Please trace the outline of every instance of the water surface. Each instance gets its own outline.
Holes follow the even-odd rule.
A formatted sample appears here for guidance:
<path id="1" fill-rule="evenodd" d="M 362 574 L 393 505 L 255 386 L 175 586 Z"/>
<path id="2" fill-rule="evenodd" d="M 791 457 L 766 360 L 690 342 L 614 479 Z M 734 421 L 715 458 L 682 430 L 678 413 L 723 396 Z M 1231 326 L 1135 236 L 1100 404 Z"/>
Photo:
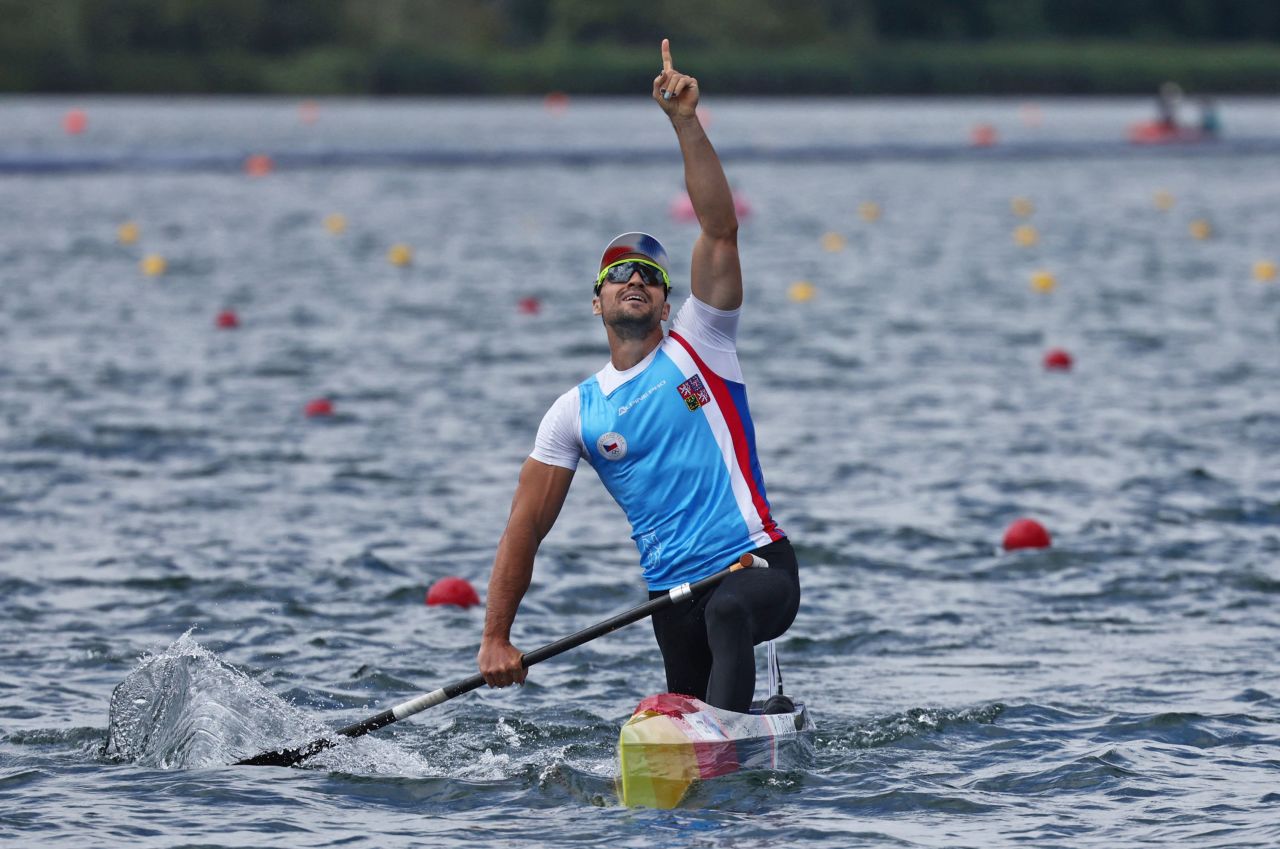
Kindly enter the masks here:
<path id="1" fill-rule="evenodd" d="M 578 102 L 558 117 L 535 102 L 329 101 L 309 128 L 289 101 L 89 100 L 90 133 L 62 138 L 59 121 L 70 100 L 4 100 L 3 151 L 136 147 L 222 151 L 281 145 L 670 143 L 673 163 L 521 168 L 287 170 L 261 180 L 223 173 L 0 178 L 0 832 L 16 844 L 173 846 L 472 845 L 476 839 L 534 845 L 1086 846 L 1275 844 L 1280 688 L 1275 675 L 1280 539 L 1280 285 L 1254 280 L 1254 261 L 1277 256 L 1276 158 L 730 164 L 730 179 L 754 209 L 740 233 L 748 292 L 740 344 L 773 512 L 800 549 L 804 603 L 780 649 L 790 690 L 807 700 L 820 730 L 808 768 L 746 773 L 702 787 L 676 812 L 623 810 L 612 795 L 617 726 L 663 679 L 651 633 L 638 625 L 537 668 L 524 689 L 473 693 L 290 771 L 223 766 L 282 735 L 299 742 L 471 673 L 484 611 L 425 608 L 425 588 L 450 573 L 484 585 L 518 470 L 546 406 L 608 356 L 588 303 L 595 256 L 616 232 L 646 228 L 668 243 L 682 300 L 695 230 L 668 217 L 682 183 L 669 129 L 645 100 Z M 1042 124 L 1028 127 L 1016 101 L 710 101 L 711 136 L 724 144 L 853 139 L 928 142 L 965 137 L 975 120 L 995 121 L 1007 137 L 1115 139 L 1150 110 L 1146 101 L 1041 101 Z M 644 597 L 625 521 L 586 466 L 544 548 L 514 635 L 528 649 L 635 605 Z M 104 752 L 113 690 L 158 661 L 155 687 L 130 696 L 162 709 L 136 726 L 156 732 L 137 748 Z M 1274 101 L 1225 102 L 1227 130 L 1280 136 Z M 1001 554 L 1000 534 L 1018 516 L 1038 517 L 1055 537 L 1052 550 Z M 1035 248 L 1015 244 L 1012 196 L 1034 201 Z M 1040 357 L 1053 345 L 1073 352 L 1072 372 L 1045 372 Z M 335 400 L 333 419 L 306 420 L 302 405 L 320 395 Z M 169 260 L 163 278 L 143 277 L 138 261 L 152 251 Z M 384 256 L 399 241 L 415 248 L 414 265 L 398 270 Z M 116 229 L 130 219 L 142 230 L 138 245 L 119 245 Z M 236 308 L 240 329 L 216 330 L 216 312 Z M 1031 290 L 1035 270 L 1055 273 L 1053 293 Z M 349 223 L 337 238 L 321 224 L 334 211 Z M 797 280 L 816 287 L 809 302 L 789 296 Z M 1195 219 L 1211 221 L 1211 239 L 1188 235 Z M 858 217 L 863 201 L 879 203 L 879 221 Z"/>

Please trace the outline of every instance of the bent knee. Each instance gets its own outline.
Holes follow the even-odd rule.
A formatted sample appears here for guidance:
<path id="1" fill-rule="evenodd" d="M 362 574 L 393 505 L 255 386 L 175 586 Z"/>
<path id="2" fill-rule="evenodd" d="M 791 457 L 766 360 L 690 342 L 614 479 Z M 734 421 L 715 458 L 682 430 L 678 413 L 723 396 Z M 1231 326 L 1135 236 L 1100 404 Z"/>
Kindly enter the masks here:
<path id="1" fill-rule="evenodd" d="M 751 607 L 746 599 L 736 594 L 728 593 L 717 593 L 710 601 L 705 610 L 705 617 L 709 628 L 739 627 L 750 624 L 752 617 Z"/>

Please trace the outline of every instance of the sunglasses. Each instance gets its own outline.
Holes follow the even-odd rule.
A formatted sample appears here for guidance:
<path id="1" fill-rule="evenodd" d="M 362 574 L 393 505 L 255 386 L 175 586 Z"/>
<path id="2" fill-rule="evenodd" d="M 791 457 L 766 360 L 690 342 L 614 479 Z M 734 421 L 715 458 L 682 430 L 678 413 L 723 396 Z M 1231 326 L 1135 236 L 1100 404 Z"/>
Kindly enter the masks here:
<path id="1" fill-rule="evenodd" d="M 670 291 L 670 282 L 666 271 L 656 264 L 644 260 L 628 259 L 606 266 L 598 275 L 595 287 L 595 292 L 597 296 L 604 283 L 627 283 L 634 274 L 638 273 L 645 284 L 652 286 L 663 286 L 665 291 Z"/>

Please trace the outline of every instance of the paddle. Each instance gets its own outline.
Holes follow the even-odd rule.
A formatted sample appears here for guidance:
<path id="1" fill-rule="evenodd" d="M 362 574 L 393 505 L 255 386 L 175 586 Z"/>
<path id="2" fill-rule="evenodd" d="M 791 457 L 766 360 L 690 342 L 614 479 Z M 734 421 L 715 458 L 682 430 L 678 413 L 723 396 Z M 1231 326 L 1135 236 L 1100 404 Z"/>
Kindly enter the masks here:
<path id="1" fill-rule="evenodd" d="M 522 665 L 526 668 L 647 617 L 666 607 L 687 599 L 714 586 L 731 573 L 748 567 L 768 567 L 766 560 L 751 554 L 743 554 L 739 561 L 728 568 L 692 584 L 686 583 L 672 589 L 666 594 L 588 628 L 522 655 Z M 361 736 L 478 688 L 485 683 L 482 675 L 476 674 L 429 693 L 421 695 L 371 717 L 338 730 L 337 735 L 352 738 Z M 238 761 L 235 765 L 294 766 L 313 755 L 337 745 L 338 741 L 332 738 L 320 738 L 298 748 L 265 751 L 253 757 Z"/>

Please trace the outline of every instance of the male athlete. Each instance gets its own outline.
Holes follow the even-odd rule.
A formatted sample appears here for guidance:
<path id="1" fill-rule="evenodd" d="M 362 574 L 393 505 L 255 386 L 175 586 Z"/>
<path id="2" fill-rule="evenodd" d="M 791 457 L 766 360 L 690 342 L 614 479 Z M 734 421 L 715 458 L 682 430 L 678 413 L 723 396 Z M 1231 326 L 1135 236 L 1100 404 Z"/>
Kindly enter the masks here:
<path id="1" fill-rule="evenodd" d="M 661 322 L 670 317 L 668 256 L 656 239 L 644 233 L 625 233 L 605 247 L 591 308 L 603 319 L 611 360 L 597 373 L 557 399 L 540 424 L 532 454 L 522 467 L 509 520 L 497 550 L 488 592 L 487 615 L 477 665 L 489 686 L 523 683 L 527 671 L 509 637 L 516 611 L 530 584 L 535 553 L 559 514 L 580 457 L 588 460 L 629 519 L 651 597 L 722 570 L 748 551 L 767 559 L 769 567 L 732 573 L 712 591 L 654 614 L 653 627 L 664 661 L 668 689 L 738 713 L 748 711 L 755 686 L 754 645 L 782 635 L 796 616 L 800 594 L 796 557 L 788 540 L 771 517 L 735 344 L 742 294 L 734 203 L 722 166 L 697 117 L 698 81 L 673 69 L 668 40 L 662 40 L 663 70 L 653 82 L 652 95 L 673 124 L 683 156 L 687 190 L 702 229 L 691 256 L 691 292 L 664 336 Z"/>

